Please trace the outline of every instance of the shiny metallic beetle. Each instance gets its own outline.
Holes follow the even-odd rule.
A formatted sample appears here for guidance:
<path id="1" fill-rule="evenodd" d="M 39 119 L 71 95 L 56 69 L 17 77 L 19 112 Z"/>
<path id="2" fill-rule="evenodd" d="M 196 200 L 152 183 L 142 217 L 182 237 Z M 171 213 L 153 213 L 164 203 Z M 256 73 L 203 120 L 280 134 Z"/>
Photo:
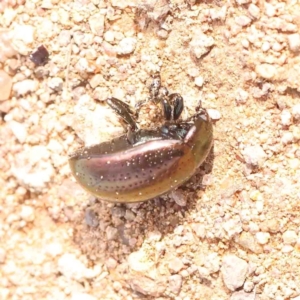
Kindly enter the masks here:
<path id="1" fill-rule="evenodd" d="M 89 192 L 103 200 L 118 203 L 125 203 L 145 201 L 166 193 L 186 182 L 203 162 L 210 151 L 213 141 L 213 129 L 211 121 L 205 109 L 199 109 L 197 114 L 185 121 L 177 121 L 183 109 L 183 98 L 178 94 L 168 94 L 167 89 L 161 86 L 160 77 L 156 75 L 150 88 L 150 100 L 161 103 L 166 121 L 162 127 L 155 129 L 138 129 L 134 118 L 134 114 L 128 105 L 118 99 L 112 98 L 107 99 L 107 103 L 117 112 L 129 128 L 127 133 L 110 141 L 80 149 L 70 155 L 69 161 L 72 172 L 78 183 Z"/>

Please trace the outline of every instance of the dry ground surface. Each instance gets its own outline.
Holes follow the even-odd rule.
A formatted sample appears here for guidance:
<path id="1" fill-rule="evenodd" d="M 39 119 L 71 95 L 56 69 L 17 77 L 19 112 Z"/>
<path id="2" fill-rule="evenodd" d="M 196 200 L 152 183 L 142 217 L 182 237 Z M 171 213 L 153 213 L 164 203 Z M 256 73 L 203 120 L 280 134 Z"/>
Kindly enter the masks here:
<path id="1" fill-rule="evenodd" d="M 0 299 L 63 299 L 82 300 L 109 299 L 229 299 L 233 300 L 300 299 L 300 211 L 300 102 L 300 1 L 258 0 L 198 1 L 74 0 L 1 0 L 0 5 L 0 264 Z M 188 183 L 176 191 L 145 203 L 122 205 L 103 202 L 84 192 L 72 177 L 68 164 L 68 153 L 82 145 L 95 144 L 123 133 L 118 117 L 104 104 L 107 96 L 115 96 L 133 106 L 148 97 L 149 77 L 158 70 L 168 90 L 181 93 L 185 100 L 184 119 L 192 115 L 200 100 L 214 118 L 214 149 L 208 159 Z M 140 112 L 139 123 L 140 128 L 155 127 L 163 122 L 159 106 L 149 103 Z M 44 45 L 50 53 L 48 62 L 38 67 L 28 56 L 40 45 Z"/>

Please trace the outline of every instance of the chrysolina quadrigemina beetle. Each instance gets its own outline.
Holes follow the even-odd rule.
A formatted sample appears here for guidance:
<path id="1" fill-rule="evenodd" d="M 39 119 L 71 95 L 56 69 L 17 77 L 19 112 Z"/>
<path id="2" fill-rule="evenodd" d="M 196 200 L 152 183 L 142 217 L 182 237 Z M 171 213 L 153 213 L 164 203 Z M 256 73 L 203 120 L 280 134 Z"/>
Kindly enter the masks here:
<path id="1" fill-rule="evenodd" d="M 178 121 L 183 109 L 183 98 L 177 93 L 169 94 L 167 89 L 161 86 L 160 76 L 156 74 L 150 87 L 150 100 L 161 103 L 166 121 L 164 125 L 155 129 L 138 129 L 133 112 L 127 104 L 115 98 L 107 98 L 108 105 L 115 110 L 128 126 L 128 133 L 109 141 L 79 149 L 70 155 L 69 160 L 72 173 L 80 185 L 86 190 L 100 199 L 117 203 L 125 203 L 146 201 L 166 193 L 182 184 L 192 177 L 206 158 L 213 144 L 213 128 L 212 123 L 205 109 L 201 108 L 195 115 L 185 121 Z"/>

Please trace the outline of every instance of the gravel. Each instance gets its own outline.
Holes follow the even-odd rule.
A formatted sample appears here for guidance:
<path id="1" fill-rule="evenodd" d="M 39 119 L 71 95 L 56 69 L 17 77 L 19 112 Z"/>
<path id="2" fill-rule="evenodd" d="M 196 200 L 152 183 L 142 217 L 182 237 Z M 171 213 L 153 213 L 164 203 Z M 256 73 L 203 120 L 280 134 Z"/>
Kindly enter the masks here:
<path id="1" fill-rule="evenodd" d="M 248 146 L 244 149 L 243 153 L 244 157 L 246 163 L 254 167 L 258 167 L 262 166 L 266 159 L 266 154 L 262 147 L 258 145 L 253 145 L 255 146 Z"/>
<path id="2" fill-rule="evenodd" d="M 221 270 L 221 271 L 223 278 L 224 283 L 229 290 L 234 291 L 239 288 L 244 284 L 248 270 L 248 266 L 247 262 L 234 255 L 228 255 L 223 258 L 223 260 Z"/>
<path id="3" fill-rule="evenodd" d="M 11 92 L 12 86 L 12 79 L 7 73 L 2 70 L 0 70 L 0 101 L 7 100 L 9 97 Z"/>

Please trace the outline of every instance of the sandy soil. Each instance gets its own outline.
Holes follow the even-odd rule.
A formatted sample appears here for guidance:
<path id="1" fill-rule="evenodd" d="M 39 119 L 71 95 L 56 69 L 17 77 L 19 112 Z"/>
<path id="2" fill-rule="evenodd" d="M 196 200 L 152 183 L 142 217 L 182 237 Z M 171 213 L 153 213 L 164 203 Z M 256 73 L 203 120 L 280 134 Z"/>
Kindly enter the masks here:
<path id="1" fill-rule="evenodd" d="M 74 1 L 44 0 L 8 0 L 0 2 L 0 170 L 0 299 L 68 299 L 77 300 L 114 299 L 229 299 L 233 300 L 300 299 L 300 230 L 299 226 L 300 168 L 300 5 L 299 1 L 260 0 L 196 1 L 171 0 L 121 1 L 82 0 Z M 121 134 L 124 130 L 117 117 L 104 102 L 107 97 L 114 96 L 133 106 L 148 97 L 149 77 L 158 70 L 169 91 L 180 92 L 185 100 L 184 119 L 192 115 L 200 100 L 214 118 L 214 150 L 191 181 L 176 191 L 144 203 L 122 205 L 103 202 L 84 192 L 72 177 L 68 164 L 68 153 L 82 145 L 95 144 Z M 163 121 L 159 106 L 149 103 L 141 111 L 138 122 L 141 128 L 160 126 Z M 30 55 L 41 44 L 49 51 L 49 61 L 40 67 L 30 60 Z"/>

